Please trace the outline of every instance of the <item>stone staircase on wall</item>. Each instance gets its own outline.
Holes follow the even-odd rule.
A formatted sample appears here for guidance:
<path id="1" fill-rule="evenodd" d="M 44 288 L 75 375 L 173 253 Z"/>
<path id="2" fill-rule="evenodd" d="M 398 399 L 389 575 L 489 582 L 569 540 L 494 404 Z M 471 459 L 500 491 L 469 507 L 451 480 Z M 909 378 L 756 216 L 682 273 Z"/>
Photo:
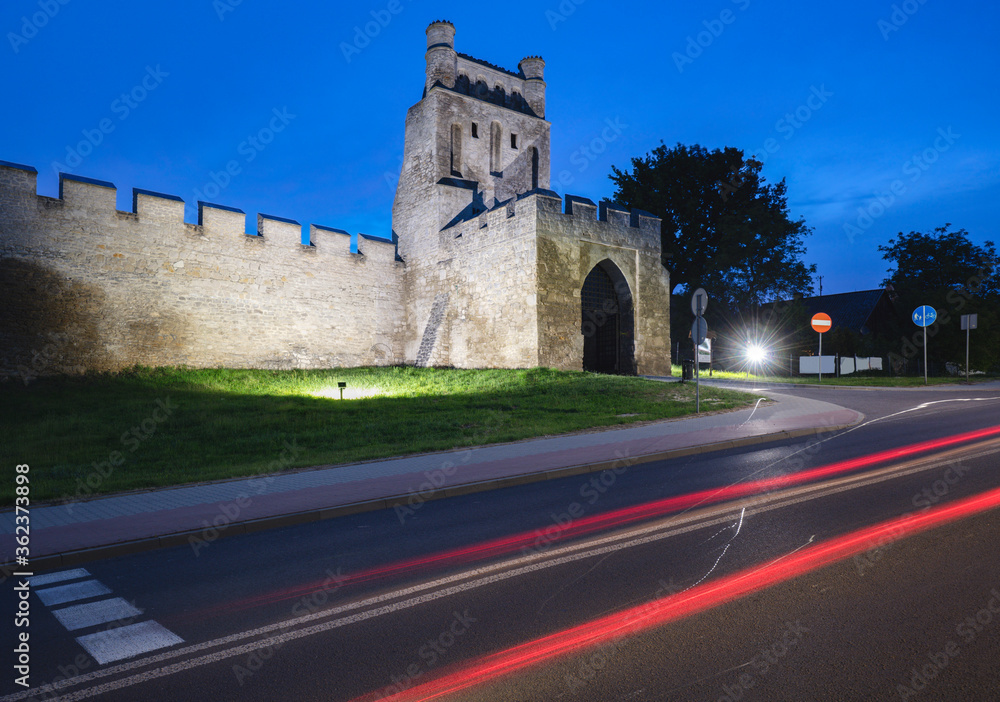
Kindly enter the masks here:
<path id="1" fill-rule="evenodd" d="M 437 340 L 438 330 L 444 318 L 449 296 L 446 292 L 435 296 L 430 315 L 423 334 L 416 361 L 416 367 L 427 367 Z"/>

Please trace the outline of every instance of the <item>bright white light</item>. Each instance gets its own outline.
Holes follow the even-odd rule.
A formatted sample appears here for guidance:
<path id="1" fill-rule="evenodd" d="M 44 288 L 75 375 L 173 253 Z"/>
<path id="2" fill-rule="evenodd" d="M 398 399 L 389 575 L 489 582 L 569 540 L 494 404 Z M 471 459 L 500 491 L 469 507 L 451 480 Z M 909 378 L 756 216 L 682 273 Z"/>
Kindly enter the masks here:
<path id="1" fill-rule="evenodd" d="M 381 393 L 378 388 L 358 387 L 353 387 L 349 386 L 343 389 L 343 400 L 368 398 L 380 395 Z M 341 389 L 337 387 L 326 387 L 306 393 L 311 396 L 332 399 L 340 399 Z"/>
<path id="2" fill-rule="evenodd" d="M 755 344 L 748 347 L 747 352 L 747 357 L 751 364 L 757 365 L 758 364 L 763 363 L 766 358 L 766 350 L 760 346 Z"/>

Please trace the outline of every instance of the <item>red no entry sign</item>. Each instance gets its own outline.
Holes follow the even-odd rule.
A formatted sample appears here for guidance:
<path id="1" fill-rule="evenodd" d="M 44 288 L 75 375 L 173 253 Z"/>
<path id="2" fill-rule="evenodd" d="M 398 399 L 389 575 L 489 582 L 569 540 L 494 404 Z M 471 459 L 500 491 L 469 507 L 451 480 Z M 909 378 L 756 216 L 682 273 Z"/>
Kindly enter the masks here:
<path id="1" fill-rule="evenodd" d="M 813 330 L 821 334 L 830 330 L 832 323 L 831 317 L 825 313 L 816 313 L 811 319 L 811 326 Z"/>

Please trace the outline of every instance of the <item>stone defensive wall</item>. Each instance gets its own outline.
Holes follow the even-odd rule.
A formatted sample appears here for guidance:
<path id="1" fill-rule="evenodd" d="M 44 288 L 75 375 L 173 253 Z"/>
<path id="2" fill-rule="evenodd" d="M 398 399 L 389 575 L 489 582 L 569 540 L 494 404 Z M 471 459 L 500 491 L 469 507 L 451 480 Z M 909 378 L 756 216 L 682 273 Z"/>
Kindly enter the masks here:
<path id="1" fill-rule="evenodd" d="M 401 363 L 405 331 L 404 268 L 391 241 L 360 235 L 353 253 L 348 232 L 312 224 L 304 245 L 300 223 L 259 213 L 255 232 L 247 233 L 245 212 L 220 205 L 198 202 L 198 225 L 184 222 L 184 201 L 174 196 L 134 188 L 132 212 L 117 210 L 114 184 L 60 173 L 59 198 L 37 195 L 37 171 L 30 167 L 0 161 L 0 375 L 25 377 L 90 369 L 115 370 L 135 365 L 208 367 L 303 368 Z"/>
<path id="2" fill-rule="evenodd" d="M 630 211 L 609 202 L 598 203 L 568 194 L 564 200 L 552 190 L 536 189 L 443 229 L 437 236 L 437 275 L 425 271 L 421 291 L 428 303 L 447 304 L 448 314 L 442 315 L 429 363 L 460 366 L 481 365 L 484 357 L 492 367 L 528 367 L 540 365 L 564 369 L 582 369 L 581 288 L 589 272 L 599 263 L 610 261 L 620 270 L 629 287 L 637 319 L 635 354 L 639 372 L 661 374 L 669 371 L 669 283 L 668 276 L 660 261 L 660 218 L 640 210 Z M 413 326 L 425 329 L 421 319 Z"/>

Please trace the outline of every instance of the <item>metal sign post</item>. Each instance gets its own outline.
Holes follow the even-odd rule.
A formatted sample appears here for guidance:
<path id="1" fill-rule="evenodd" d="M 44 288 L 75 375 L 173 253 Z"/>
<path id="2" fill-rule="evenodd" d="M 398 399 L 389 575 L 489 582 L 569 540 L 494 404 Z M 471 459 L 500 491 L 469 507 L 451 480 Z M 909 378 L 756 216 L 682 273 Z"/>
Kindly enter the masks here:
<path id="1" fill-rule="evenodd" d="M 810 322 L 812 329 L 819 334 L 819 373 L 818 378 L 820 383 L 822 380 L 822 337 L 824 333 L 832 328 L 832 321 L 829 315 L 825 313 L 817 313 L 812 317 Z"/>
<path id="2" fill-rule="evenodd" d="M 703 318 L 699 316 L 695 320 L 692 326 L 691 333 L 692 338 L 695 363 L 696 397 L 696 412 L 700 412 L 700 400 L 699 347 L 704 341 L 707 335 L 707 323 Z"/>
<path id="3" fill-rule="evenodd" d="M 967 385 L 970 381 L 970 371 L 969 367 L 970 351 L 970 330 L 977 328 L 978 314 L 961 315 L 961 328 L 967 332 L 966 337 L 966 375 Z"/>
<path id="4" fill-rule="evenodd" d="M 928 382 L 927 353 L 927 327 L 935 322 L 937 314 L 933 307 L 926 305 L 922 305 L 914 310 L 912 317 L 914 323 L 918 326 L 923 327 L 923 337 L 924 372 L 925 386 Z"/>
<path id="5" fill-rule="evenodd" d="M 695 320 L 691 332 L 695 365 L 696 397 L 696 413 L 700 413 L 700 376 L 699 347 L 707 335 L 707 324 L 702 316 L 707 307 L 708 297 L 707 293 L 702 287 L 694 292 L 691 302 L 692 311 L 695 315 Z"/>

